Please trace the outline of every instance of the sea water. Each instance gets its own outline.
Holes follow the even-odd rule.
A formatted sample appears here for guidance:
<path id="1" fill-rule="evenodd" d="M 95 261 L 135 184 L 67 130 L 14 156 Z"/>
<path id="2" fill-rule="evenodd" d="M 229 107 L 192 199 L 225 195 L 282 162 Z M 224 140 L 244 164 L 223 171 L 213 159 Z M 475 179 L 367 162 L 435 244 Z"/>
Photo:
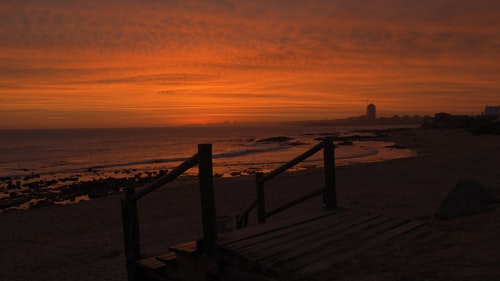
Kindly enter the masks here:
<path id="1" fill-rule="evenodd" d="M 286 124 L 272 125 L 267 124 L 250 126 L 234 125 L 172 127 L 156 128 L 87 129 L 33 130 L 0 130 L 0 198 L 9 196 L 9 186 L 16 182 L 24 185 L 31 180 L 57 181 L 50 186 L 55 187 L 67 184 L 68 180 L 73 182 L 95 180 L 111 177 L 118 178 L 144 173 L 170 170 L 196 153 L 198 144 L 211 143 L 213 148 L 213 161 L 214 173 L 219 176 L 237 176 L 269 171 L 296 157 L 318 143 L 322 137 L 368 134 L 353 131 L 361 128 L 322 126 L 311 126 L 296 124 Z M 335 165 L 344 165 L 385 160 L 411 156 L 415 153 L 406 149 L 394 149 L 389 147 L 390 143 L 375 141 L 354 141 L 352 145 L 338 146 L 335 150 Z M 292 169 L 298 170 L 322 166 L 322 153 L 318 153 Z M 261 141 L 272 137 L 286 137 L 291 139 L 285 142 Z M 192 168 L 186 174 L 195 175 L 198 171 Z"/>
<path id="2" fill-rule="evenodd" d="M 226 175 L 230 172 L 241 172 L 255 166 L 271 167 L 287 161 L 318 143 L 321 136 L 345 136 L 351 134 L 364 134 L 352 131 L 359 128 L 346 127 L 336 128 L 327 126 L 284 125 L 276 126 L 205 126 L 150 128 L 35 130 L 0 130 L 0 177 L 13 176 L 22 176 L 30 174 L 53 174 L 80 171 L 99 168 L 104 169 L 114 169 L 143 166 L 170 169 L 197 152 L 197 143 L 211 143 L 213 147 L 214 170 Z M 336 160 L 341 162 L 363 162 L 367 156 L 377 155 L 383 159 L 403 156 L 407 151 L 400 151 L 395 155 L 390 148 L 386 149 L 387 143 L 371 141 L 355 142 L 353 146 L 340 146 L 336 151 Z M 291 138 L 289 142 L 258 141 L 279 136 Z M 321 158 L 313 157 L 308 163 L 314 162 Z"/>

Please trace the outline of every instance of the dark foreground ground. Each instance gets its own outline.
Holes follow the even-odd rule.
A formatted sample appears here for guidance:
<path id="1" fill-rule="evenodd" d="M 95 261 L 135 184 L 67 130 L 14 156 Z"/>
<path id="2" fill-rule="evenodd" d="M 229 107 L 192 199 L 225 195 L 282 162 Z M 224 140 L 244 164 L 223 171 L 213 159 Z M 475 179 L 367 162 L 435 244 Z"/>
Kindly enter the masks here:
<path id="1" fill-rule="evenodd" d="M 400 248 L 382 249 L 359 254 L 330 272 L 331 279 L 340 280 L 500 280 L 500 257 L 497 252 L 500 247 L 500 209 L 495 204 L 475 214 L 448 221 L 437 220 L 434 216 L 442 201 L 460 179 L 475 179 L 497 197 L 500 190 L 500 136 L 473 136 L 461 130 L 416 130 L 394 133 L 391 137 L 396 143 L 420 151 L 416 157 L 362 165 L 337 168 L 337 185 L 339 205 L 369 213 L 422 220 L 433 226 L 438 235 L 429 241 L 413 243 Z M 74 204 L 0 213 L 0 280 L 126 280 L 120 207 L 121 194 Z M 143 251 L 149 253 L 162 252 L 171 244 L 201 237 L 199 201 L 197 182 L 191 179 L 178 181 L 149 195 L 139 202 L 141 225 L 141 239 Z M 215 186 L 217 215 L 235 217 L 254 197 L 254 177 L 216 178 Z M 322 174 L 320 168 L 282 175 L 267 186 L 270 206 L 288 196 L 322 186 Z M 305 203 L 282 215 L 289 216 L 321 207 L 320 199 Z"/>

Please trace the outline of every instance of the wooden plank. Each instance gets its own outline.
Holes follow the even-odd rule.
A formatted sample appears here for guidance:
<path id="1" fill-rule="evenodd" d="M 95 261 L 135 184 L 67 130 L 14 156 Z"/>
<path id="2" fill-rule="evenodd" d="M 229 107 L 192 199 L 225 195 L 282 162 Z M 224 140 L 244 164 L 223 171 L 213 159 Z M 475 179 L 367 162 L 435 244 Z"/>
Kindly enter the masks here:
<path id="1" fill-rule="evenodd" d="M 254 274 L 265 276 L 272 276 L 272 274 L 269 274 L 270 270 L 266 267 L 256 262 L 238 254 L 237 252 L 232 251 L 222 248 L 218 248 L 216 252 L 215 251 L 218 262 L 223 266 L 222 272 L 224 272 L 226 268 L 234 268 L 238 270 L 250 272 Z"/>
<path id="2" fill-rule="evenodd" d="M 369 242 L 368 244 L 366 240 L 375 237 L 389 230 L 397 227 L 407 222 L 407 220 L 391 218 L 386 218 L 386 220 L 381 222 L 380 221 L 370 222 L 363 227 L 363 225 L 346 233 L 342 233 L 334 239 L 330 239 L 326 240 L 324 245 L 337 245 L 337 247 L 321 247 L 321 249 L 317 251 L 312 251 L 301 256 L 300 258 L 304 260 L 301 265 L 306 266 L 309 264 L 317 262 L 326 259 L 332 260 L 332 257 L 339 257 L 371 246 Z"/>
<path id="3" fill-rule="evenodd" d="M 431 227 L 428 225 L 424 223 L 419 227 L 409 232 L 407 232 L 402 235 L 398 237 L 398 243 L 400 240 L 402 244 L 403 243 L 407 241 L 415 240 L 419 240 L 424 241 L 433 237 L 434 237 Z"/>
<path id="4" fill-rule="evenodd" d="M 386 222 L 390 219 L 381 217 L 377 217 L 366 223 L 360 223 L 344 229 L 334 229 L 333 231 L 327 232 L 321 237 L 319 237 L 312 241 L 303 241 L 307 247 L 293 249 L 278 256 L 272 256 L 260 261 L 272 267 L 289 264 L 294 267 L 301 266 L 308 263 L 308 261 L 317 259 L 317 256 L 323 257 L 324 253 L 339 252 L 337 253 L 344 252 L 350 249 L 358 247 L 357 242 L 353 237 L 358 236 L 360 232 L 364 231 L 374 225 Z"/>
<path id="5" fill-rule="evenodd" d="M 159 261 L 166 264 L 169 263 L 171 263 L 176 260 L 176 253 L 174 252 L 170 252 L 168 253 L 156 256 L 155 258 Z"/>
<path id="6" fill-rule="evenodd" d="M 256 236 L 262 235 L 266 233 L 276 231 L 299 224 L 303 223 L 307 221 L 311 221 L 336 214 L 347 210 L 339 208 L 334 210 L 322 209 L 312 215 L 311 214 L 307 214 L 286 220 L 273 222 L 269 222 L 265 224 L 261 224 L 250 228 L 241 229 L 230 232 L 219 234 L 218 241 L 214 242 L 220 247 L 246 239 Z"/>
<path id="7" fill-rule="evenodd" d="M 366 217 L 362 217 L 349 223 L 328 229 L 318 235 L 306 237 L 297 240 L 297 243 L 291 244 L 290 247 L 275 253 L 271 253 L 267 255 L 263 253 L 259 255 L 261 256 L 256 260 L 271 267 L 274 267 L 281 263 L 285 260 L 289 262 L 305 258 L 307 259 L 309 254 L 312 253 L 316 255 L 319 254 L 331 245 L 335 245 L 336 241 L 347 235 L 351 235 L 365 230 L 374 225 L 386 222 L 388 218 L 378 216 Z"/>
<path id="8" fill-rule="evenodd" d="M 154 270 L 167 267 L 166 266 L 166 264 L 164 262 L 160 261 L 155 257 L 151 257 L 143 259 L 137 261 L 137 264 L 142 267 L 145 268 Z"/>
<path id="9" fill-rule="evenodd" d="M 385 222 L 371 227 L 364 231 L 360 233 L 359 237 L 356 238 L 360 240 L 360 241 L 376 236 L 383 234 L 383 233 L 388 231 L 391 229 L 396 228 L 410 221 L 406 219 L 394 218 L 390 218 L 389 220 Z"/>
<path id="10" fill-rule="evenodd" d="M 198 246 L 197 241 L 190 241 L 188 242 L 182 243 L 168 247 L 170 251 L 180 254 L 186 254 L 193 255 L 197 253 L 198 251 Z"/>
<path id="11" fill-rule="evenodd" d="M 238 229 L 232 232 L 224 233 L 219 235 L 217 243 L 219 245 L 224 245 L 235 242 L 255 236 L 260 235 L 263 233 L 281 229 L 305 222 L 336 214 L 340 212 L 347 212 L 351 211 L 341 208 L 332 210 L 326 209 L 319 209 L 312 213 L 307 214 L 299 215 L 295 217 L 286 219 L 267 222 L 265 224 L 261 224 L 255 225 L 251 227 L 242 229 Z"/>
<path id="12" fill-rule="evenodd" d="M 367 219 L 366 217 L 359 214 L 352 214 L 349 216 L 335 217 L 335 220 L 320 221 L 316 224 L 312 225 L 309 224 L 299 229 L 294 229 L 281 235 L 276 235 L 269 238 L 271 239 L 260 240 L 258 244 L 250 247 L 240 247 L 235 250 L 244 255 L 256 253 L 262 254 L 267 251 L 273 252 L 275 248 L 286 251 L 287 248 L 301 247 L 305 243 L 304 240 L 309 240 L 314 241 L 326 231 L 330 231 L 334 227 L 353 224 L 360 220 L 362 221 Z"/>
<path id="13" fill-rule="evenodd" d="M 347 212 L 343 212 L 330 216 L 323 217 L 313 220 L 309 221 L 305 221 L 299 224 L 296 224 L 286 228 L 281 229 L 271 232 L 264 233 L 261 235 L 255 236 L 229 244 L 226 244 L 225 247 L 232 250 L 237 250 L 253 246 L 254 245 L 263 243 L 272 240 L 277 238 L 282 239 L 288 235 L 292 235 L 311 232 L 311 229 L 315 228 L 319 225 L 325 225 L 325 227 L 348 221 L 361 215 L 358 213 Z"/>
<path id="14" fill-rule="evenodd" d="M 398 243 L 427 235 L 429 231 L 428 226 L 418 221 L 410 221 L 405 219 L 391 218 L 380 216 L 368 216 L 355 212 L 343 211 L 328 215 L 322 215 L 309 220 L 305 217 L 292 221 L 287 225 L 282 224 L 268 228 L 259 228 L 259 231 L 248 231 L 239 236 L 230 236 L 231 240 L 222 242 L 219 246 L 222 252 L 227 251 L 220 256 L 221 260 L 228 259 L 237 268 L 249 270 L 253 269 L 267 276 L 276 276 L 291 279 L 302 276 L 306 277 L 329 269 L 340 261 L 344 260 L 357 253 L 388 243 Z"/>
<path id="15" fill-rule="evenodd" d="M 377 216 L 365 215 L 356 211 L 340 209 L 340 210 L 319 212 L 312 215 L 306 215 L 271 225 L 260 225 L 253 229 L 247 229 L 235 231 L 229 235 L 220 234 L 221 241 L 217 241 L 214 264 L 210 272 L 226 274 L 240 280 L 278 280 L 282 277 L 292 279 L 302 277 L 306 277 L 323 272 L 332 268 L 339 262 L 368 249 L 390 243 L 398 243 L 427 235 L 430 230 L 423 222 Z M 175 274 L 183 275 L 192 270 L 193 277 L 199 278 L 209 262 L 197 259 L 202 258 L 197 241 L 190 241 L 168 247 L 173 252 L 137 261 L 138 265 L 149 270 L 154 273 L 161 273 L 169 263 L 177 269 L 178 265 L 176 253 L 181 254 L 186 260 L 182 264 L 184 269 Z M 225 266 L 222 271 L 218 271 L 221 264 Z M 165 278 L 171 273 L 164 272 Z"/>
<path id="16" fill-rule="evenodd" d="M 373 243 L 379 243 L 387 240 L 392 239 L 403 234 L 411 231 L 423 225 L 421 224 L 423 223 L 416 221 L 409 221 L 405 223 L 382 233 L 382 234 L 375 237 L 368 242 Z"/>
<path id="17" fill-rule="evenodd" d="M 308 256 L 300 262 L 300 267 L 287 265 L 276 269 L 279 271 L 284 271 L 291 272 L 299 276 L 307 276 L 321 272 L 330 268 L 335 264 L 361 251 L 367 250 L 376 246 L 382 245 L 382 243 L 375 243 L 378 238 L 383 236 L 386 231 L 394 230 L 394 233 L 398 233 L 395 229 L 408 223 L 408 220 L 396 219 L 391 219 L 386 222 L 361 233 L 351 239 L 349 239 L 356 243 L 349 243 L 343 240 L 340 240 L 342 249 L 325 249 L 325 251 L 320 251 Z"/>
<path id="18" fill-rule="evenodd" d="M 229 264 L 237 268 L 245 268 L 254 270 L 254 271 L 260 268 L 259 272 L 265 272 L 267 271 L 261 268 L 264 268 L 253 260 L 244 256 L 240 255 L 237 251 L 232 251 L 226 248 L 221 248 L 218 256 L 219 260 L 225 261 L 223 263 Z M 355 212 L 353 213 L 348 213 L 344 213 L 350 216 L 355 214 L 357 218 L 358 217 L 362 216 L 364 221 L 367 218 Z M 353 223 L 351 218 L 344 221 Z M 268 272 L 271 269 L 267 269 Z M 330 226 L 326 228 L 331 228 Z"/>

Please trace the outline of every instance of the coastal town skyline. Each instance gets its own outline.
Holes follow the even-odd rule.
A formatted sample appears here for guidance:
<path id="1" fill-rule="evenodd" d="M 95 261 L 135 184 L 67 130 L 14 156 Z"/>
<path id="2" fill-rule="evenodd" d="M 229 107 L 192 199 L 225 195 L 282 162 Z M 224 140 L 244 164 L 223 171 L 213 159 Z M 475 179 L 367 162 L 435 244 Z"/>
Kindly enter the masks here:
<path id="1" fill-rule="evenodd" d="M 76 1 L 71 3 L 55 0 L 42 3 L 32 0 L 19 2 L 11 0 L 0 3 L 0 129 L 128 127 L 141 127 L 234 122 L 273 122 L 311 120 L 340 119 L 364 114 L 368 103 L 377 104 L 377 117 L 400 115 L 433 115 L 439 112 L 472 115 L 481 113 L 486 105 L 500 105 L 500 82 L 497 77 L 500 70 L 500 20 L 497 15 L 500 5 L 499 1 L 420 1 L 416 3 L 387 0 L 375 3 L 366 0 L 348 1 L 254 1 L 247 3 L 236 1 L 108 1 Z"/>

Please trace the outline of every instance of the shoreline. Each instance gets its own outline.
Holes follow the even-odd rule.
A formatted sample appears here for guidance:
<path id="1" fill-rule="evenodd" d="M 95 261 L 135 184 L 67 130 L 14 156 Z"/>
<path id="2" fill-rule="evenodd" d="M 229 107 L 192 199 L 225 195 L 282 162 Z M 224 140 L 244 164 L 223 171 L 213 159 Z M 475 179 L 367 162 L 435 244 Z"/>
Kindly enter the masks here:
<path id="1" fill-rule="evenodd" d="M 70 172 L 48 174 L 32 173 L 22 176 L 8 176 L 0 178 L 0 213 L 58 205 L 65 205 L 123 193 L 127 186 L 139 187 L 152 182 L 169 171 L 166 167 L 152 167 L 146 166 L 115 167 L 111 169 L 104 167 L 94 167 L 81 169 Z M 336 166 L 354 165 L 360 162 L 367 163 L 385 161 L 389 159 L 412 157 L 416 152 L 408 149 L 404 146 L 385 140 L 392 138 L 390 134 L 407 133 L 411 132 L 415 128 L 392 128 L 384 129 L 358 130 L 341 136 L 335 135 L 336 146 L 348 149 L 354 146 L 354 151 L 347 157 L 336 159 Z M 255 164 L 237 164 L 235 169 L 234 165 L 214 165 L 214 178 L 222 178 L 246 176 L 253 176 L 258 172 L 268 172 L 291 159 L 287 159 L 283 162 Z M 289 172 L 313 169 L 321 165 L 318 160 L 309 160 L 291 168 Z M 189 172 L 180 176 L 181 181 L 187 178 L 196 177 L 197 171 Z M 320 133 L 313 141 L 320 141 L 332 134 Z M 309 148 L 310 144 L 300 143 L 304 151 Z M 368 142 L 372 150 L 363 149 Z M 277 141 L 281 142 L 280 137 L 276 137 Z"/>
<path id="2" fill-rule="evenodd" d="M 499 280 L 500 269 L 496 266 L 500 261 L 497 251 L 500 247 L 500 208 L 493 206 L 477 214 L 449 221 L 435 220 L 434 215 L 442 201 L 460 179 L 473 179 L 479 181 L 495 196 L 500 195 L 500 136 L 474 136 L 462 130 L 426 130 L 416 129 L 415 135 L 399 133 L 392 136 L 394 142 L 420 152 L 414 157 L 381 162 L 338 167 L 336 171 L 338 203 L 341 207 L 357 209 L 366 213 L 419 220 L 428 223 L 434 230 L 437 237 L 427 242 L 399 245 L 396 251 L 372 251 L 355 255 L 331 275 L 343 280 Z M 0 258 L 0 271 L 7 280 L 126 280 L 120 205 L 121 195 L 113 195 L 75 204 L 15 211 L 0 214 Z M 170 245 L 195 239 L 201 237 L 201 216 L 198 185 L 196 179 L 177 180 L 140 200 L 139 206 L 143 254 L 162 253 Z M 231 178 L 214 178 L 217 216 L 235 218 L 255 197 L 255 178 L 249 175 Z M 323 176 L 321 167 L 281 175 L 266 185 L 266 203 L 271 206 L 323 185 Z M 310 211 L 322 206 L 321 198 L 315 198 L 270 219 L 270 221 Z M 250 214 L 250 226 L 255 225 L 255 212 Z"/>

